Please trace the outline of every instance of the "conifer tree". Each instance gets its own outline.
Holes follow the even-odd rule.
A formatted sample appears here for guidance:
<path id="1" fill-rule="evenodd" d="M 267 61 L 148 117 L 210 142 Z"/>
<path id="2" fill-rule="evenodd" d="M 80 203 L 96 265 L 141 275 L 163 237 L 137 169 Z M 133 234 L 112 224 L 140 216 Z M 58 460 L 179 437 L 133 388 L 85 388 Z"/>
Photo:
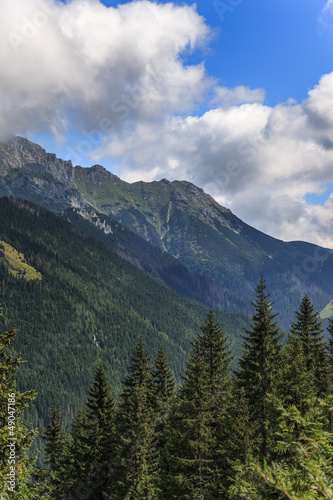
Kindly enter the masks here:
<path id="1" fill-rule="evenodd" d="M 46 456 L 46 462 L 49 466 L 51 471 L 55 469 L 60 457 L 62 453 L 64 437 L 64 428 L 60 413 L 56 403 L 54 403 L 49 414 L 50 422 L 48 425 L 46 425 L 42 436 L 41 436 L 45 443 L 44 448 Z"/>
<path id="2" fill-rule="evenodd" d="M 35 480 L 34 495 L 37 498 L 43 498 L 52 500 L 56 498 L 56 492 L 59 486 L 59 468 L 60 458 L 63 452 L 64 436 L 64 428 L 60 413 L 56 403 L 54 403 L 50 411 L 49 416 L 50 421 L 48 425 L 46 425 L 41 436 L 44 442 L 45 457 L 45 461 L 49 468 L 47 469 L 37 468 L 33 476 Z"/>
<path id="3" fill-rule="evenodd" d="M 321 324 L 318 318 L 318 313 L 314 313 L 314 307 L 307 293 L 302 300 L 299 311 L 296 311 L 296 320 L 292 325 L 292 334 L 296 336 L 300 339 L 302 345 L 306 369 L 309 376 L 313 378 L 313 383 L 316 387 L 316 395 L 323 396 L 327 391 L 327 362 L 325 350 L 325 344 L 323 338 Z"/>
<path id="4" fill-rule="evenodd" d="M 333 373 L 333 316 L 331 316 L 328 321 L 329 321 L 327 330 L 328 334 L 327 350 L 328 354 L 328 363 L 329 371 Z"/>
<path id="5" fill-rule="evenodd" d="M 252 329 L 245 329 L 243 352 L 236 375 L 236 384 L 237 390 L 243 389 L 247 402 L 252 433 L 252 451 L 262 459 L 268 458 L 274 445 L 274 422 L 276 417 L 274 399 L 276 397 L 281 373 L 280 368 L 281 335 L 275 321 L 276 314 L 272 313 L 272 305 L 269 300 L 270 295 L 266 293 L 266 285 L 262 274 L 256 290 L 256 301 L 252 304 L 255 310 L 252 316 Z"/>
<path id="6" fill-rule="evenodd" d="M 216 422 L 221 416 L 221 409 L 225 413 L 228 407 L 228 403 L 229 399 L 231 382 L 230 375 L 230 364 L 233 357 L 225 333 L 222 329 L 219 324 L 215 323 L 213 312 L 210 311 L 206 319 L 201 327 L 201 333 L 199 340 L 202 347 L 203 358 L 208 370 L 208 390 L 210 394 L 212 405 L 211 411 Z"/>
<path id="7" fill-rule="evenodd" d="M 114 491 L 110 498 L 118 500 L 154 500 L 157 495 L 158 471 L 158 455 L 155 442 L 153 420 L 153 410 L 150 405 L 151 397 L 150 391 L 151 383 L 151 369 L 149 365 L 149 357 L 142 341 L 140 340 L 132 356 L 129 375 L 124 382 L 117 419 L 117 461 L 115 470 L 113 475 Z"/>
<path id="8" fill-rule="evenodd" d="M 0 495 L 7 496 L 15 500 L 29 498 L 29 486 L 31 469 L 35 458 L 28 458 L 27 452 L 36 434 L 36 431 L 29 431 L 22 423 L 22 415 L 25 407 L 27 407 L 30 401 L 35 398 L 36 392 L 32 390 L 21 393 L 16 386 L 16 376 L 19 365 L 23 362 L 20 356 L 16 356 L 10 352 L 10 345 L 16 335 L 16 329 L 11 329 L 10 331 L 0 335 L 0 450 Z"/>
<path id="9" fill-rule="evenodd" d="M 61 475 L 62 487 L 60 491 L 63 496 L 78 498 L 82 497 L 88 500 L 101 500 L 110 495 L 112 488 L 110 480 L 114 454 L 115 438 L 115 400 L 112 394 L 112 390 L 105 373 L 101 360 L 96 369 L 94 381 L 85 406 L 77 416 L 73 423 L 71 436 L 66 443 L 61 464 Z"/>
<path id="10" fill-rule="evenodd" d="M 214 467 L 211 451 L 216 447 L 209 412 L 209 400 L 207 388 L 207 367 L 204 362 L 200 344 L 197 339 L 192 346 L 192 352 L 189 358 L 183 384 L 176 404 L 172 412 L 170 420 L 170 434 L 167 449 L 167 468 L 168 474 L 164 481 L 165 487 L 164 498 L 195 500 L 208 497 L 211 483 L 213 479 Z"/>
<path id="11" fill-rule="evenodd" d="M 171 402 L 175 396 L 175 379 L 172 371 L 167 362 L 163 347 L 161 346 L 159 350 L 151 373 L 150 384 L 150 403 L 153 410 L 153 416 L 156 440 L 158 450 L 164 449 L 166 436 L 165 437 L 167 419 L 170 409 Z"/>
<path id="12" fill-rule="evenodd" d="M 329 395 L 333 395 L 333 315 L 329 320 L 327 331 L 328 332 L 327 351 L 327 391 Z M 328 412 L 328 431 L 333 434 L 333 409 Z"/>
<path id="13" fill-rule="evenodd" d="M 310 402 L 315 396 L 316 391 L 315 386 L 315 381 L 312 373 L 307 370 L 306 358 L 304 352 L 302 339 L 298 336 L 294 323 L 293 323 L 283 354 L 283 383 L 281 387 L 281 395 L 284 406 L 293 405 L 304 415 L 307 410 Z"/>
<path id="14" fill-rule="evenodd" d="M 170 418 L 169 431 L 169 437 L 166 449 L 166 468 L 165 481 L 166 487 L 165 498 L 194 499 L 222 498 L 224 492 L 223 473 L 224 448 L 225 444 L 224 427 L 229 401 L 230 387 L 230 353 L 225 334 L 217 323 L 216 325 L 211 311 L 201 328 L 202 334 L 198 335 L 192 346 L 192 352 L 189 358 L 181 391 Z"/>
<path id="15" fill-rule="evenodd" d="M 210 310 L 201 328 L 200 342 L 203 349 L 204 361 L 208 369 L 207 389 L 209 398 L 209 412 L 211 419 L 211 425 L 213 434 L 216 441 L 216 448 L 213 453 L 213 458 L 214 462 L 217 466 L 214 474 L 215 493 L 220 494 L 224 491 L 222 485 L 228 485 L 227 476 L 229 475 L 227 454 L 230 452 L 230 428 L 227 424 L 228 415 L 230 411 L 231 397 L 231 362 L 233 358 L 227 336 L 219 324 L 215 322 L 213 312 Z"/>

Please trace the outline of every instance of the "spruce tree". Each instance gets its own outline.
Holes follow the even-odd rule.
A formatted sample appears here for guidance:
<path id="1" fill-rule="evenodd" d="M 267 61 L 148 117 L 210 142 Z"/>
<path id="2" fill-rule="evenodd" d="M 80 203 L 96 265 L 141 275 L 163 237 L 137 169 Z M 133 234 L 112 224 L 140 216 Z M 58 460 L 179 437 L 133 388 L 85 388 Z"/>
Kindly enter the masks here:
<path id="1" fill-rule="evenodd" d="M 328 332 L 327 351 L 327 391 L 329 395 L 333 395 L 333 315 L 329 320 L 327 331 Z M 328 431 L 333 434 L 333 409 L 328 412 Z"/>
<path id="2" fill-rule="evenodd" d="M 274 423 L 276 416 L 274 399 L 277 395 L 277 391 L 281 374 L 280 369 L 281 334 L 275 321 L 276 314 L 272 313 L 272 305 L 269 299 L 270 295 L 266 293 L 266 285 L 262 274 L 256 290 L 256 301 L 252 304 L 255 310 L 252 316 L 252 325 L 250 329 L 245 329 L 243 352 L 236 375 L 236 386 L 238 391 L 243 389 L 243 393 L 246 398 L 252 435 L 251 449 L 261 460 L 269 458 L 274 446 Z"/>
<path id="3" fill-rule="evenodd" d="M 60 489 L 61 495 L 76 498 L 83 498 L 91 500 L 102 500 L 111 494 L 113 488 L 110 479 L 114 457 L 115 437 L 115 401 L 101 361 L 97 365 L 93 384 L 85 406 L 74 420 L 70 439 L 66 443 L 61 463 L 61 477 L 62 485 Z"/>
<path id="4" fill-rule="evenodd" d="M 226 337 L 219 325 L 215 323 L 211 311 L 201 328 L 202 333 L 198 335 L 192 346 L 192 352 L 189 358 L 183 383 L 172 413 L 170 417 L 168 441 L 165 452 L 166 462 L 165 483 L 166 487 L 164 498 L 199 499 L 222 498 L 225 490 L 225 437 L 224 432 L 230 392 L 230 353 Z"/>
<path id="5" fill-rule="evenodd" d="M 216 449 L 212 450 L 214 462 L 217 466 L 214 474 L 215 494 L 221 494 L 228 482 L 227 477 L 229 473 L 227 453 L 229 453 L 230 443 L 230 428 L 227 424 L 231 401 L 231 362 L 233 358 L 227 336 L 219 324 L 215 322 L 214 316 L 211 310 L 201 328 L 200 342 L 203 349 L 204 361 L 208 370 L 207 390 L 209 397 L 209 402 L 210 406 L 209 411 L 213 435 L 216 441 Z"/>
<path id="6" fill-rule="evenodd" d="M 328 321 L 328 326 L 327 330 L 328 334 L 327 348 L 328 356 L 328 363 L 330 371 L 333 373 L 333 316 L 331 316 Z"/>
<path id="7" fill-rule="evenodd" d="M 287 407 L 293 405 L 304 415 L 315 395 L 316 391 L 313 373 L 307 370 L 306 358 L 304 352 L 302 339 L 298 335 L 294 324 L 293 323 L 283 354 L 283 383 L 281 387 L 281 398 L 283 402 L 283 406 Z"/>
<path id="8" fill-rule="evenodd" d="M 308 376 L 313 379 L 313 384 L 316 388 L 316 396 L 324 396 L 327 391 L 327 361 L 325 349 L 326 347 L 324 342 L 323 331 L 321 327 L 321 323 L 318 318 L 318 313 L 314 313 L 314 307 L 307 293 L 302 300 L 299 311 L 296 311 L 296 320 L 292 325 L 292 334 L 299 338 L 302 346 L 306 369 Z"/>
<path id="9" fill-rule="evenodd" d="M 62 453 L 64 437 L 64 428 L 60 412 L 55 402 L 52 407 L 49 415 L 50 423 L 46 425 L 44 431 L 41 436 L 44 441 L 44 448 L 46 456 L 46 462 L 49 466 L 51 471 L 55 469 L 59 461 L 59 459 Z"/>
<path id="10" fill-rule="evenodd" d="M 61 456 L 63 451 L 64 439 L 64 428 L 60 413 L 56 403 L 54 403 L 49 414 L 49 424 L 45 426 L 44 430 L 41 436 L 44 442 L 45 460 L 48 469 L 36 468 L 33 476 L 36 482 L 34 488 L 35 492 L 34 496 L 37 498 L 43 498 L 53 500 L 56 498 L 56 492 L 59 486 L 59 465 Z"/>
<path id="11" fill-rule="evenodd" d="M 140 340 L 131 359 L 130 372 L 124 383 L 117 418 L 117 459 L 113 477 L 114 490 L 111 498 L 117 500 L 154 500 L 157 495 L 158 473 L 158 454 L 156 448 L 153 420 L 153 410 L 150 405 L 151 397 L 151 369 L 149 365 L 149 357 L 142 341 Z"/>
<path id="12" fill-rule="evenodd" d="M 213 480 L 214 466 L 210 451 L 216 448 L 217 444 L 214 439 L 209 412 L 209 397 L 207 389 L 207 367 L 204 362 L 200 344 L 197 340 L 192 346 L 192 352 L 187 363 L 187 368 L 179 396 L 171 414 L 170 423 L 170 434 L 166 451 L 167 457 L 167 468 L 168 474 L 164 481 L 165 487 L 164 498 L 190 500 L 209 498 L 210 486 Z"/>
<path id="13" fill-rule="evenodd" d="M 11 329 L 10 331 L 0 335 L 0 451 L 0 494 L 16 500 L 28 498 L 29 492 L 31 469 L 35 458 L 28 458 L 27 452 L 36 434 L 36 431 L 29 431 L 23 424 L 23 412 L 31 400 L 35 398 L 36 392 L 32 390 L 21 393 L 16 387 L 16 379 L 17 371 L 22 361 L 21 357 L 13 354 L 10 350 L 11 344 L 16 335 L 16 329 Z"/>
<path id="14" fill-rule="evenodd" d="M 161 346 L 159 350 L 153 367 L 151 372 L 150 385 L 150 403 L 153 410 L 153 417 L 156 440 L 158 450 L 162 450 L 165 445 L 165 436 L 167 419 L 170 411 L 170 406 L 175 396 L 175 378 L 171 369 L 167 362 L 163 347 Z"/>

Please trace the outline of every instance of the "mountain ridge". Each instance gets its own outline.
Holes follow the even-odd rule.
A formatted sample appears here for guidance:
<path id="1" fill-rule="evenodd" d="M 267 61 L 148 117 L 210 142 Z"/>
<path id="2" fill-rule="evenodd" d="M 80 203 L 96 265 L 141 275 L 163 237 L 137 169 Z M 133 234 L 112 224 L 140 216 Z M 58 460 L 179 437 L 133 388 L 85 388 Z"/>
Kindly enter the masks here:
<path id="1" fill-rule="evenodd" d="M 150 244 L 169 254 L 198 277 L 209 281 L 209 288 L 218 290 L 217 297 L 211 298 L 211 307 L 232 312 L 249 312 L 249 303 L 260 273 L 264 274 L 273 289 L 272 298 L 281 312 L 283 328 L 288 327 L 303 295 L 308 291 L 319 310 L 325 307 L 333 295 L 333 284 L 330 278 L 333 265 L 332 251 L 306 242 L 284 242 L 255 229 L 242 221 L 227 208 L 220 205 L 202 189 L 187 181 L 170 181 L 164 179 L 147 183 L 140 181 L 129 184 L 98 164 L 88 168 L 73 166 L 72 162 L 59 159 L 26 139 L 17 137 L 5 144 L 0 144 L 0 196 L 9 194 L 26 199 L 58 213 L 64 213 L 71 207 L 89 213 L 93 210 L 109 218 L 110 228 L 115 220 Z M 141 255 L 134 255 L 135 251 L 128 235 L 127 243 L 132 249 L 123 253 L 130 254 L 145 266 L 145 250 L 141 248 Z M 181 294 L 188 287 L 185 282 Z"/>

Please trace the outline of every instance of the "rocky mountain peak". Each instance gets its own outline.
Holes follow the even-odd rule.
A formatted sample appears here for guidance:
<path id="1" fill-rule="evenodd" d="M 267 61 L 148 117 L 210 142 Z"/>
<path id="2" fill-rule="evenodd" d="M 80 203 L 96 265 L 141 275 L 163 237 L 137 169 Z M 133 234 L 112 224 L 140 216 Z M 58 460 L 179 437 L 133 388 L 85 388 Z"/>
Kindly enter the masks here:
<path id="1" fill-rule="evenodd" d="M 72 184 L 74 181 L 74 169 L 71 161 L 65 161 L 59 158 L 54 154 L 47 153 L 42 147 L 22 137 L 17 136 L 12 138 L 6 143 L 0 143 L 0 172 L 4 175 L 11 170 L 23 169 L 25 171 L 29 171 L 32 175 L 43 176 L 50 174 L 56 179 L 67 184 Z"/>
<path id="2" fill-rule="evenodd" d="M 118 177 L 110 172 L 106 168 L 99 164 L 96 164 L 88 168 L 83 168 L 84 173 L 85 177 L 87 181 L 95 183 L 100 184 L 106 180 L 106 179 L 111 178 L 118 179 Z M 77 168 L 81 168 L 83 167 L 75 167 Z"/>

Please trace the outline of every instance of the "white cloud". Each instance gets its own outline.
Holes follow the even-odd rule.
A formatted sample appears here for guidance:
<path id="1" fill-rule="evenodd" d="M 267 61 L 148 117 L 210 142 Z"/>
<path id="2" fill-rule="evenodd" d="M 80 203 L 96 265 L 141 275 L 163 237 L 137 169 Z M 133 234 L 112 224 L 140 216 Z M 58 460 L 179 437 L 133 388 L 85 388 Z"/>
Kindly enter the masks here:
<path id="1" fill-rule="evenodd" d="M 301 239 L 333 246 L 332 197 L 322 206 L 306 203 L 307 193 L 322 193 L 327 183 L 333 183 L 333 73 L 324 75 L 305 101 L 298 104 L 292 101 L 272 107 L 264 105 L 264 91 L 241 86 L 231 89 L 220 86 L 206 75 L 203 64 L 186 66 L 182 61 L 182 54 L 206 44 L 211 32 L 194 7 L 138 1 L 108 9 L 97 0 L 77 0 L 56 4 L 51 0 L 2 0 L 0 26 L 0 96 L 0 137 L 16 133 L 30 136 L 34 132 L 50 132 L 55 136 L 65 135 L 67 130 L 85 133 L 85 137 L 72 147 L 73 161 L 77 163 L 83 155 L 89 154 L 94 162 L 104 158 L 117 162 L 124 178 L 130 181 L 159 179 L 165 177 L 189 180 L 204 188 L 247 222 L 272 235 L 285 239 Z M 212 109 L 196 116 L 194 112 L 196 104 L 210 96 Z M 326 4 L 327 10 L 333 6 L 331 0 Z"/>
<path id="2" fill-rule="evenodd" d="M 212 101 L 212 104 L 218 104 L 224 107 L 229 107 L 233 105 L 237 105 L 245 103 L 258 102 L 263 102 L 265 98 L 265 89 L 254 89 L 252 90 L 245 86 L 238 86 L 233 89 L 225 87 L 215 87 L 215 96 Z"/>
<path id="3" fill-rule="evenodd" d="M 0 134 L 28 133 L 32 130 L 48 130 L 61 134 L 75 118 L 84 127 L 96 126 L 100 121 L 111 120 L 116 130 L 128 119 L 152 120 L 164 113 L 186 111 L 192 108 L 193 104 L 201 99 L 210 82 L 202 65 L 184 66 L 180 60 L 181 53 L 201 46 L 209 35 L 209 29 L 193 7 L 157 4 L 146 1 L 139 1 L 121 5 L 116 8 L 107 8 L 97 0 L 74 0 L 65 4 L 56 4 L 51 0 L 2 0 L 0 26 L 0 66 L 6 70 L 1 72 L 0 83 Z"/>
<path id="4" fill-rule="evenodd" d="M 121 167 L 124 177 L 131 181 L 139 178 L 150 180 L 165 177 L 187 179 L 203 187 L 219 201 L 229 206 L 239 217 L 266 232 L 282 239 L 302 239 L 333 247 L 332 199 L 322 207 L 306 203 L 306 194 L 311 193 L 322 193 L 324 185 L 333 181 L 333 73 L 323 76 L 317 86 L 309 92 L 308 98 L 301 104 L 290 102 L 271 108 L 260 102 L 255 102 L 212 109 L 201 116 L 169 117 L 157 126 L 147 123 L 139 125 L 129 136 L 120 135 L 112 140 L 105 149 L 97 150 L 95 155 L 110 156 L 122 162 Z M 176 161 L 178 166 L 176 172 L 169 166 Z M 224 93 L 232 96 L 237 94 L 237 90 Z"/>

